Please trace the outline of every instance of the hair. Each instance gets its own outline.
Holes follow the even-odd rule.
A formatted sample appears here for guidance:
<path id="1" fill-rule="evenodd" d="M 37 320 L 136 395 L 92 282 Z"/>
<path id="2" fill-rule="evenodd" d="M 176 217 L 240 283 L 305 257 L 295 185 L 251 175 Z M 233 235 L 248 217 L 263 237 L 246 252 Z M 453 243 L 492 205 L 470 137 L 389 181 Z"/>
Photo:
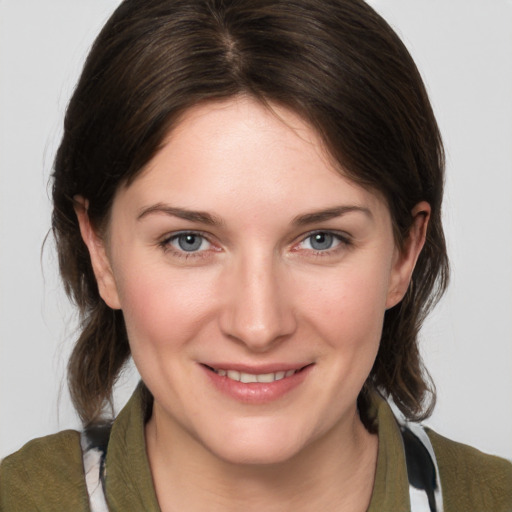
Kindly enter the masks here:
<path id="1" fill-rule="evenodd" d="M 53 177 L 53 232 L 56 240 L 61 274 L 67 293 L 78 306 L 81 317 L 80 334 L 69 361 L 68 379 L 72 400 L 84 424 L 96 423 L 112 400 L 113 387 L 130 353 L 122 311 L 112 310 L 101 300 L 86 246 L 82 240 L 74 207 L 77 194 L 88 200 L 89 220 L 100 233 L 106 228 L 114 196 L 119 187 L 131 183 L 159 149 L 184 112 L 194 105 L 246 95 L 268 105 L 277 104 L 296 112 L 319 133 L 329 153 L 347 177 L 384 197 L 391 215 L 396 243 L 401 248 L 411 226 L 413 206 L 424 200 L 432 206 L 425 246 L 417 261 L 411 284 L 402 302 L 385 312 L 382 336 L 375 364 L 358 398 L 360 412 L 364 411 L 371 391 L 376 389 L 393 400 L 408 419 L 423 419 L 430 414 L 436 396 L 433 385 L 422 363 L 418 346 L 418 334 L 424 318 L 443 293 L 448 280 L 448 262 L 441 220 L 441 207 L 444 178 L 444 154 L 440 134 L 422 79 L 409 53 L 394 31 L 376 12 L 361 0 L 124 0 L 110 18 L 93 45 L 66 112 L 63 137 L 56 156 Z"/>

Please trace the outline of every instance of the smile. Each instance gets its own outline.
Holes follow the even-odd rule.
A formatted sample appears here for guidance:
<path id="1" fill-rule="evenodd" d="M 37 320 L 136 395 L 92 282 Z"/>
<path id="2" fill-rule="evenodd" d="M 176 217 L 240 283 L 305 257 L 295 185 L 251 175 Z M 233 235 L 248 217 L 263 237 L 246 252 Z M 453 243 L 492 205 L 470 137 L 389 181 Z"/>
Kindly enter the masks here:
<path id="1" fill-rule="evenodd" d="M 235 370 L 215 369 L 211 369 L 220 376 L 236 381 L 244 383 L 271 383 L 275 381 L 281 380 L 287 377 L 290 377 L 300 370 L 278 371 L 274 373 L 252 374 Z"/>
<path id="2" fill-rule="evenodd" d="M 268 403 L 279 399 L 301 385 L 311 372 L 315 363 L 310 363 L 295 365 L 275 363 L 263 366 L 259 368 L 242 365 L 232 365 L 228 363 L 208 364 L 202 363 L 203 370 L 215 388 L 223 394 L 242 403 L 255 405 Z"/>

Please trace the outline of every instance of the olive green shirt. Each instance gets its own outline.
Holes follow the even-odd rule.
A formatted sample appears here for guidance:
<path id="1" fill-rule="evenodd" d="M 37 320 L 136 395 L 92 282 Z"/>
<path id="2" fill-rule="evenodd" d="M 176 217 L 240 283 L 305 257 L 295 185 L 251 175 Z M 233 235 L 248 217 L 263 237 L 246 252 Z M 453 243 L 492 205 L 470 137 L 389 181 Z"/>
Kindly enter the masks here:
<path id="1" fill-rule="evenodd" d="M 85 483 L 79 432 L 68 430 L 60 433 L 31 441 L 20 450 L 6 458 L 0 466 L 0 512 L 37 512 L 89 511 L 88 497 Z M 437 457 L 442 484 L 445 512 L 512 512 L 512 464 L 504 459 L 484 454 L 475 449 L 449 440 L 429 430 L 427 430 Z M 145 447 L 143 412 L 139 387 L 113 424 L 106 460 L 106 494 L 110 512 L 144 511 L 160 512 L 154 489 Z M 376 397 L 371 414 L 377 417 L 379 444 L 375 483 L 368 512 L 406 512 L 410 511 L 407 472 L 400 431 L 389 405 L 381 397 Z"/>

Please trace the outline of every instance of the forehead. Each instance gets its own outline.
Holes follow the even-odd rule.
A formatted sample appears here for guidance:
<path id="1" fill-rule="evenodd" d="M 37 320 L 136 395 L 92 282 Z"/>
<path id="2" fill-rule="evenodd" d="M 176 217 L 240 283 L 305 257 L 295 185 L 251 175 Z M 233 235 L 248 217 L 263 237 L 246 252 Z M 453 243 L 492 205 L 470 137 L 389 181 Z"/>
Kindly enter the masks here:
<path id="1" fill-rule="evenodd" d="M 187 110 L 168 135 L 161 149 L 126 190 L 138 202 L 174 201 L 187 208 L 199 209 L 237 207 L 241 215 L 250 199 L 256 211 L 272 208 L 277 212 L 286 209 L 308 209 L 345 204 L 382 207 L 382 200 L 378 195 L 363 188 L 347 177 L 329 155 L 318 133 L 298 115 L 288 109 L 275 105 L 264 105 L 250 98 L 238 97 L 226 101 L 202 104 Z"/>

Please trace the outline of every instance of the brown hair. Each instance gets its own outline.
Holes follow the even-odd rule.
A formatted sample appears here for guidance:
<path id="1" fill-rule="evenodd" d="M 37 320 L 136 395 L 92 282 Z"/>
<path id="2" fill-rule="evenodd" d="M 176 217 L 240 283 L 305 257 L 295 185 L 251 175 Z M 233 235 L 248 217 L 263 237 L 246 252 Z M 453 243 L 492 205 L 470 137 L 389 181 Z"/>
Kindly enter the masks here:
<path id="1" fill-rule="evenodd" d="M 93 45 L 66 113 L 63 138 L 57 154 L 53 179 L 53 230 L 57 243 L 61 273 L 67 291 L 81 310 L 82 330 L 69 362 L 69 385 L 75 406 L 85 424 L 96 421 L 111 399 L 113 385 L 130 353 L 122 312 L 109 309 L 100 297 L 86 247 L 81 238 L 72 200 L 76 194 L 88 199 L 90 220 L 100 231 L 105 225 L 117 187 L 130 182 L 159 149 L 164 139 L 186 109 L 196 104 L 246 94 L 263 102 L 284 105 L 305 118 L 321 135 L 331 155 L 351 179 L 382 194 L 390 208 L 397 244 L 403 243 L 412 222 L 411 209 L 425 199 L 432 207 L 426 242 L 413 273 L 412 285 L 401 303 L 386 312 L 378 357 L 358 400 L 362 411 L 373 387 L 392 397 L 407 418 L 416 419 L 428 416 L 435 396 L 423 367 L 416 342 L 423 319 L 447 286 L 448 264 L 441 221 L 444 157 L 439 131 L 419 72 L 402 42 L 385 21 L 361 0 L 125 0 L 112 15 Z"/>

